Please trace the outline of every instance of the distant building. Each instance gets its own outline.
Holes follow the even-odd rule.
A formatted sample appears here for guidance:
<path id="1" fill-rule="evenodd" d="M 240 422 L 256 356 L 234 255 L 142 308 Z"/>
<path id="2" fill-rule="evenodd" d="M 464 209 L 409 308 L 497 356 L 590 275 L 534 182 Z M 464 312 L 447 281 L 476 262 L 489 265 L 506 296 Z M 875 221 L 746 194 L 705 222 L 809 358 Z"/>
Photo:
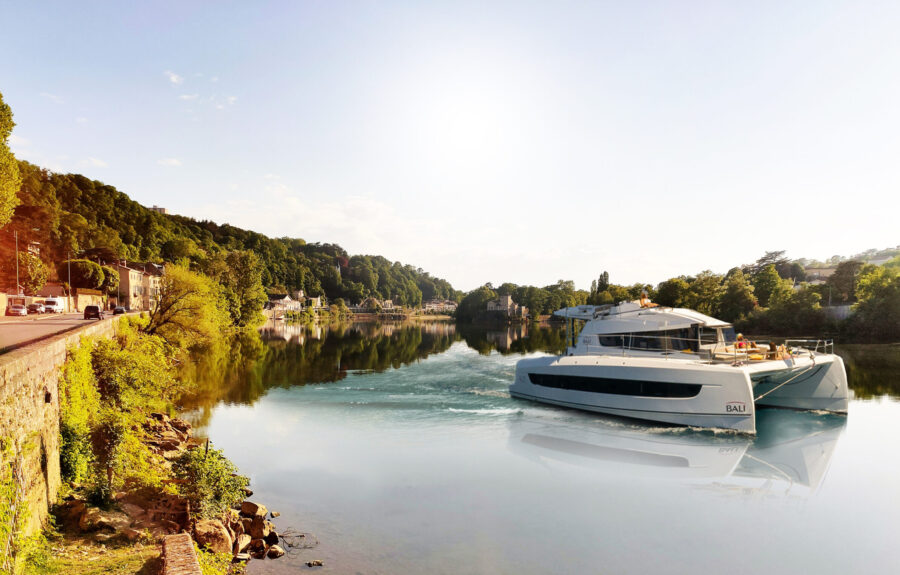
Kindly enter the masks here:
<path id="1" fill-rule="evenodd" d="M 145 292 L 144 281 L 144 271 L 135 267 L 129 267 L 125 261 L 111 265 L 119 274 L 119 286 L 118 290 L 119 298 L 118 303 L 128 308 L 133 311 L 138 311 L 149 309 L 149 300 L 148 307 L 144 307 L 144 296 Z"/>
<path id="2" fill-rule="evenodd" d="M 168 212 L 167 208 L 154 205 L 149 209 L 152 211 L 162 214 L 168 214 Z"/>
<path id="3" fill-rule="evenodd" d="M 164 270 L 162 266 L 150 263 L 142 266 L 142 270 L 144 273 L 142 277 L 142 284 L 143 290 L 142 299 L 143 309 L 148 310 L 152 310 L 156 308 L 159 302 L 160 287 L 160 283 Z"/>
<path id="4" fill-rule="evenodd" d="M 503 295 L 498 299 L 489 301 L 487 304 L 487 312 L 498 312 L 502 313 L 508 317 L 523 317 L 527 316 L 528 311 L 527 307 L 516 304 L 512 299 L 510 295 Z"/>
<path id="5" fill-rule="evenodd" d="M 302 311 L 303 306 L 302 302 L 291 298 L 289 294 L 273 294 L 269 296 L 269 300 L 267 304 L 267 308 L 279 311 Z"/>
<path id="6" fill-rule="evenodd" d="M 442 313 L 455 312 L 458 306 L 458 303 L 448 300 L 433 299 L 428 301 L 423 304 L 423 310 L 426 312 Z"/>
<path id="7" fill-rule="evenodd" d="M 880 256 L 872 258 L 866 261 L 866 263 L 878 266 L 881 266 L 892 260 L 895 257 L 890 255 L 888 256 Z"/>
<path id="8" fill-rule="evenodd" d="M 824 284 L 826 279 L 835 273 L 836 267 L 809 267 L 805 269 L 807 282 L 812 285 Z"/>

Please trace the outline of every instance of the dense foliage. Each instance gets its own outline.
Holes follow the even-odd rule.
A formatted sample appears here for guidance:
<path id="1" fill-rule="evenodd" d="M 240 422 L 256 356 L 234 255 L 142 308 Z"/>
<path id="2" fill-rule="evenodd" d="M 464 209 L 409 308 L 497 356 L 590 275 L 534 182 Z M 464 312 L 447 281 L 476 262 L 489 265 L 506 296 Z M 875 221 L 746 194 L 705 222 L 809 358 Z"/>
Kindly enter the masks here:
<path id="1" fill-rule="evenodd" d="M 0 93 L 0 227 L 4 226 L 9 221 L 18 202 L 17 193 L 21 180 L 18 164 L 8 145 L 8 141 L 14 126 L 13 117 L 11 109 L 3 100 L 2 93 Z"/>
<path id="2" fill-rule="evenodd" d="M 180 491 L 190 502 L 192 511 L 199 519 L 217 519 L 222 517 L 227 510 L 244 499 L 245 495 L 244 489 L 250 484 L 248 478 L 240 475 L 234 464 L 226 458 L 221 450 L 200 448 L 193 448 L 184 452 L 173 464 L 173 470 L 176 478 L 185 481 L 181 484 Z"/>
<path id="3" fill-rule="evenodd" d="M 68 283 L 71 287 L 78 288 L 84 288 L 94 290 L 100 290 L 103 286 L 106 280 L 106 275 L 105 270 L 109 269 L 94 262 L 86 259 L 78 259 L 61 261 L 57 266 L 57 276 L 62 281 Z"/>
<path id="4" fill-rule="evenodd" d="M 597 305 L 637 300 L 644 291 L 658 305 L 689 308 L 734 323 L 739 330 L 758 334 L 807 336 L 838 334 L 846 341 L 900 341 L 900 259 L 896 257 L 881 267 L 856 260 L 836 261 L 835 271 L 825 282 L 814 285 L 798 281 L 804 274 L 782 256 L 784 252 L 769 252 L 752 264 L 734 268 L 723 276 L 707 270 L 693 276 L 681 276 L 665 280 L 655 287 L 640 283 L 626 286 L 609 283 L 609 273 L 603 272 L 592 284 L 590 292 L 575 290 L 571 282 L 560 281 L 544 288 L 503 284 L 495 290 L 490 283 L 464 295 L 456 316 L 462 322 L 470 322 L 486 308 L 487 302 L 501 295 L 510 294 L 517 303 L 528 306 L 532 319 L 562 308 L 585 303 Z M 822 306 L 829 303 L 853 305 L 853 314 L 846 320 L 833 319 Z M 865 257 L 891 257 L 897 250 L 870 251 Z"/>
<path id="5" fill-rule="evenodd" d="M 206 344 L 227 332 L 230 326 L 229 309 L 222 285 L 206 275 L 191 271 L 178 265 L 167 265 L 164 274 L 160 277 L 159 293 L 156 307 L 151 310 L 148 323 L 143 329 L 146 334 L 158 336 L 174 346 L 186 348 L 196 345 Z"/>
<path id="6" fill-rule="evenodd" d="M 175 391 L 174 367 L 171 350 L 162 339 L 141 333 L 133 321 L 124 318 L 120 320 L 118 337 L 113 340 L 82 339 L 79 347 L 71 349 L 60 378 L 60 452 L 62 477 L 69 482 L 83 482 L 91 485 L 97 500 L 107 500 L 112 492 L 126 485 L 142 485 L 159 486 L 161 479 L 162 463 L 143 441 L 143 432 L 140 425 L 149 411 L 164 409 Z"/>
<path id="7" fill-rule="evenodd" d="M 22 160 L 16 169 L 22 173 L 22 184 L 17 188 L 19 205 L 7 230 L 18 230 L 20 242 L 40 242 L 42 259 L 66 282 L 68 276 L 60 262 L 79 254 L 91 260 L 110 263 L 115 260 L 177 263 L 210 273 L 232 252 L 252 252 L 257 257 L 262 285 L 274 292 L 288 293 L 300 290 L 311 296 L 342 297 L 354 304 L 369 296 L 394 300 L 395 305 L 415 306 L 428 299 L 455 299 L 457 294 L 449 283 L 412 266 L 390 261 L 381 256 L 363 255 L 351 256 L 338 245 L 313 243 L 295 238 L 273 238 L 229 225 L 158 213 L 139 204 L 112 186 L 75 174 L 56 174 Z M 240 278 L 233 278 L 235 290 L 240 291 Z M 260 297 L 258 291 L 249 298 Z M 241 307 L 241 301 L 231 303 Z"/>

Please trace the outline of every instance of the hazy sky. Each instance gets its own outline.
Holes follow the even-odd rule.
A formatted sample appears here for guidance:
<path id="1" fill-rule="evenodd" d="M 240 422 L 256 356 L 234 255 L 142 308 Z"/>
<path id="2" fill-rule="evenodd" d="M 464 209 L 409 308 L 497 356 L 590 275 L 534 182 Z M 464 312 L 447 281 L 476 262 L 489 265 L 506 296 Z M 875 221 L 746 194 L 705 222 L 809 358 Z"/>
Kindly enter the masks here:
<path id="1" fill-rule="evenodd" d="M 59 172 L 78 172 L 113 185 L 144 205 L 165 205 L 171 212 L 281 235 L 339 244 L 352 253 L 378 254 L 423 268 L 467 291 L 487 281 L 546 285 L 564 277 L 584 289 L 604 269 L 615 283 L 651 282 L 708 269 L 719 272 L 782 248 L 791 257 L 825 258 L 900 244 L 900 2 L 882 2 L 335 2 L 178 2 L 2 2 L 0 90 L 16 116 L 11 148 L 18 157 Z"/>

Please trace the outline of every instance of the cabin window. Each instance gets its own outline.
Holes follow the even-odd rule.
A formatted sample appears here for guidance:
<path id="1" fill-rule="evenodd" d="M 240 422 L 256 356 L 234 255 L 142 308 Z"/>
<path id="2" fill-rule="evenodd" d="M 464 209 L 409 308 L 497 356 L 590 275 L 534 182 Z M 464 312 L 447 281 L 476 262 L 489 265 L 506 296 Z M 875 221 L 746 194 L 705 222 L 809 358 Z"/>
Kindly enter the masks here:
<path id="1" fill-rule="evenodd" d="M 701 344 L 718 344 L 720 341 L 719 330 L 711 328 L 708 328 L 703 330 L 701 334 Z"/>
<path id="2" fill-rule="evenodd" d="M 629 338 L 626 336 L 602 336 L 598 336 L 600 345 L 607 347 L 622 347 L 623 343 Z"/>
<path id="3" fill-rule="evenodd" d="M 667 382 L 628 380 L 619 379 L 533 373 L 528 373 L 531 383 L 544 387 L 608 394 L 650 397 L 677 398 L 685 398 L 697 396 L 702 388 L 702 384 L 687 384 Z"/>
<path id="4" fill-rule="evenodd" d="M 616 347 L 620 348 L 624 345 L 628 349 L 633 349 L 651 351 L 681 351 L 686 350 L 697 351 L 698 346 L 697 339 L 697 328 L 693 326 L 689 328 L 615 335 L 598 335 L 599 343 L 606 347 Z"/>

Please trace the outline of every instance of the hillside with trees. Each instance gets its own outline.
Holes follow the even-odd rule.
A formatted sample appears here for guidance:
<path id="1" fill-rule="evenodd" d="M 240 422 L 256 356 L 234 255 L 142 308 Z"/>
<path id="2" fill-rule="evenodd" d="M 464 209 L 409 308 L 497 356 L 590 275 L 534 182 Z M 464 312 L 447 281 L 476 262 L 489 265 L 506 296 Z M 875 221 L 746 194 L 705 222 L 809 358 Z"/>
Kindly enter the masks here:
<path id="1" fill-rule="evenodd" d="M 182 263 L 215 275 L 214 269 L 225 264 L 220 260 L 232 252 L 249 251 L 256 255 L 262 268 L 262 284 L 272 291 L 289 292 L 300 290 L 311 296 L 341 297 L 354 303 L 370 296 L 394 300 L 395 305 L 416 306 L 431 298 L 452 299 L 457 296 L 450 283 L 413 266 L 390 261 L 381 256 L 361 255 L 351 256 L 337 244 L 308 243 L 298 238 L 270 238 L 262 234 L 228 225 L 157 212 L 143 206 L 112 186 L 77 174 L 57 174 L 20 160 L 16 165 L 22 179 L 17 194 L 19 202 L 1 240 L 5 253 L 12 254 L 12 232 L 17 232 L 21 252 L 26 244 L 40 245 L 40 258 L 48 270 L 56 271 L 57 265 L 70 259 L 109 263 L 119 260 L 160 263 Z M 82 261 L 78 263 L 78 272 L 101 276 Z M 9 276 L 15 261 L 3 261 L 5 276 Z"/>

